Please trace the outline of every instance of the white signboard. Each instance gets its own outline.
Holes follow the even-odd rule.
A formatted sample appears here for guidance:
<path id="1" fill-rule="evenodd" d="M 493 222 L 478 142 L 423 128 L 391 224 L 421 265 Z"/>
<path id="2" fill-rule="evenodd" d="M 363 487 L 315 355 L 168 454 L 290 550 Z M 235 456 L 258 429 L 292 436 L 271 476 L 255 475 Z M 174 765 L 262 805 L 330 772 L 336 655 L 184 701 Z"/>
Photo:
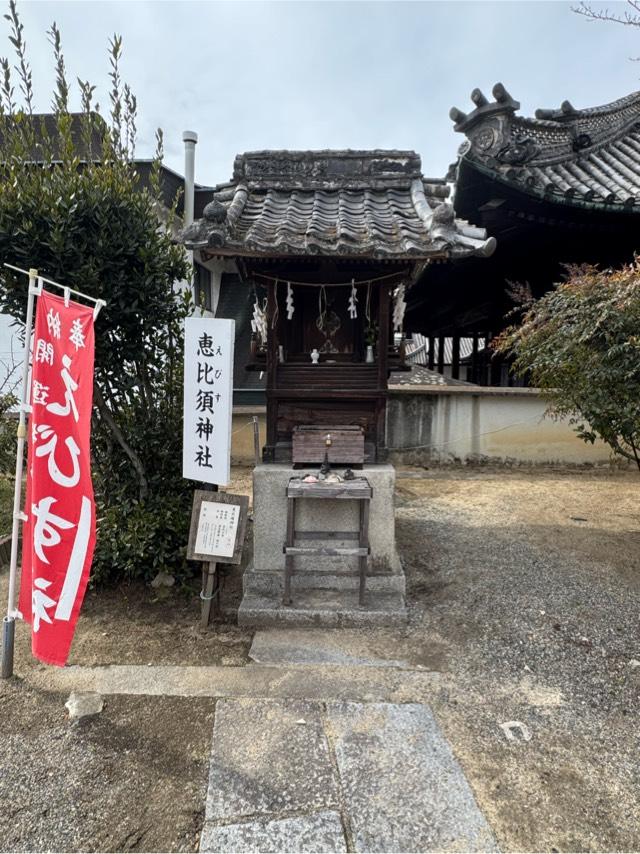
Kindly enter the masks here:
<path id="1" fill-rule="evenodd" d="M 195 546 L 195 553 L 214 555 L 218 557 L 232 557 L 234 553 L 236 536 L 240 513 L 240 506 L 232 504 L 223 504 L 206 501 L 202 501 L 199 518 Z"/>
<path id="2" fill-rule="evenodd" d="M 184 402 L 183 433 L 183 477 L 194 480 L 226 486 L 230 478 L 230 454 L 233 384 L 233 360 L 235 333 L 235 320 L 193 317 L 185 319 Z"/>

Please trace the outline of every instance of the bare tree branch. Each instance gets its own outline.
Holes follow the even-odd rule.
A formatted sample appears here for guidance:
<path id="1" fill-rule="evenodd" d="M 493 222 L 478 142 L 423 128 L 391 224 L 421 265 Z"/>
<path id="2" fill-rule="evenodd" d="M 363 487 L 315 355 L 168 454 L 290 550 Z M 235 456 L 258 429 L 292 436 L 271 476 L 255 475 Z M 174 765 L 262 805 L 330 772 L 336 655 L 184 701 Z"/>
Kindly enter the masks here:
<path id="1" fill-rule="evenodd" d="M 593 21 L 598 21 L 611 22 L 629 26 L 640 27 L 640 0 L 627 0 L 627 5 L 632 11 L 626 11 L 623 15 L 610 12 L 608 8 L 597 9 L 585 2 L 581 2 L 578 6 L 571 7 L 573 12 L 586 18 Z"/>

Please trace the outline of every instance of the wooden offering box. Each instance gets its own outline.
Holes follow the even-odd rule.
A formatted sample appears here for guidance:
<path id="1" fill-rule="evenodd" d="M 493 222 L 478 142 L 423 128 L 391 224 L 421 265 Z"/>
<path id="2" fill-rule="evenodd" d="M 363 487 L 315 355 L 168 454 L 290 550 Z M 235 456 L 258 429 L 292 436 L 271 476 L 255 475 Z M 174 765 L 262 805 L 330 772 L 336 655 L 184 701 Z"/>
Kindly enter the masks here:
<path id="1" fill-rule="evenodd" d="M 359 426 L 342 426 L 315 425 L 311 426 L 296 426 L 292 432 L 292 463 L 297 464 L 306 464 L 321 463 L 327 453 L 330 464 L 362 465 L 365 459 L 364 436 L 364 429 Z"/>

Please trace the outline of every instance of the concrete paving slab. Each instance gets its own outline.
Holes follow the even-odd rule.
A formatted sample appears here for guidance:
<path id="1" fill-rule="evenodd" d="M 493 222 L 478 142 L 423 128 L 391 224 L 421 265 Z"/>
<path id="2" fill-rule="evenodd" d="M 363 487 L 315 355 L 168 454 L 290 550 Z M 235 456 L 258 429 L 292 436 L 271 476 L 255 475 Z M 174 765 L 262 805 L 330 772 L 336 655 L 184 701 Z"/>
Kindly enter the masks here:
<path id="1" fill-rule="evenodd" d="M 102 694 L 226 698 L 286 698 L 320 700 L 360 700 L 370 702 L 429 702 L 446 685 L 451 692 L 455 689 L 444 674 L 427 671 L 404 670 L 389 668 L 329 665 L 275 666 L 171 666 L 114 665 L 103 667 L 92 667 L 38 668 L 19 674 L 35 687 L 45 690 L 69 693 L 73 691 L 90 691 Z M 466 702 L 483 702 L 482 694 L 473 697 L 466 685 L 459 693 Z"/>
<path id="2" fill-rule="evenodd" d="M 270 852 L 286 854 L 290 852 L 315 852 L 321 854 L 347 851 L 344 835 L 339 814 L 333 811 L 326 811 L 311 815 L 279 820 L 262 820 L 218 826 L 207 823 L 203 829 L 200 847 L 200 852 L 219 852 L 223 854 L 239 852 Z"/>
<path id="3" fill-rule="evenodd" d="M 329 726 L 338 766 L 345 807 L 349 817 L 355 848 L 359 852 L 442 851 L 497 851 L 497 845 L 490 827 L 479 809 L 469 785 L 446 740 L 429 709 L 422 705 L 338 703 L 328 706 Z"/>
<path id="4" fill-rule="evenodd" d="M 407 661 L 386 657 L 382 657 L 371 649 L 371 642 L 368 636 L 363 636 L 362 632 L 345 630 L 283 629 L 272 628 L 256 631 L 249 654 L 253 662 L 264 665 L 316 664 L 323 665 L 352 665 L 370 667 L 394 667 L 401 668 L 410 666 Z"/>
<path id="5" fill-rule="evenodd" d="M 321 720 L 322 704 L 302 701 L 258 700 L 222 700 L 217 703 L 205 815 L 205 821 L 236 820 L 242 817 L 269 816 L 275 817 L 283 813 L 307 812 L 336 807 L 338 803 L 338 789 Z"/>

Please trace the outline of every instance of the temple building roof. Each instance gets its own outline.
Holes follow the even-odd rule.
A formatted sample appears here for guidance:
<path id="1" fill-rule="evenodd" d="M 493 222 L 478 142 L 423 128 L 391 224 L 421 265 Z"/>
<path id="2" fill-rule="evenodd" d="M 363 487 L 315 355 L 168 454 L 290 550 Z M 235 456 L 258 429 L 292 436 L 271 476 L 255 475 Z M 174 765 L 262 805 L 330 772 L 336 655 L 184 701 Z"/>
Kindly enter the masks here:
<path id="1" fill-rule="evenodd" d="M 465 134 L 467 139 L 461 147 L 456 172 L 460 172 L 461 166 L 469 166 L 491 178 L 536 197 L 561 204 L 612 211 L 640 210 L 640 91 L 604 106 L 578 110 L 565 100 L 558 109 L 538 109 L 533 119 L 517 115 L 520 105 L 499 82 L 492 90 L 495 101 L 489 101 L 478 88 L 470 95 L 475 108 L 467 114 L 454 107 L 450 112 L 455 130 Z"/>
<path id="2" fill-rule="evenodd" d="M 449 187 L 444 181 L 427 179 L 422 175 L 420 158 L 414 151 L 264 151 L 241 154 L 236 157 L 232 181 L 215 187 L 213 199 L 204 209 L 203 217 L 184 230 L 182 238 L 187 248 L 208 250 L 221 255 L 265 257 L 270 256 L 340 256 L 346 258 L 401 259 L 459 258 L 490 255 L 495 247 L 495 239 L 487 237 L 486 231 L 457 218 L 448 199 Z"/>

